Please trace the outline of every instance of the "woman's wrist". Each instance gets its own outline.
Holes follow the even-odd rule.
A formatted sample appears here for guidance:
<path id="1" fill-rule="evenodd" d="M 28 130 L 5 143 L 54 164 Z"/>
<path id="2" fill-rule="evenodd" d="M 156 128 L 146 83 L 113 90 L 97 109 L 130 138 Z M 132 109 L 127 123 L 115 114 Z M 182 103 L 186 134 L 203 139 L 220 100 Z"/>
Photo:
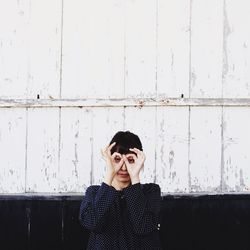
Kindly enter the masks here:
<path id="1" fill-rule="evenodd" d="M 107 185 L 111 185 L 112 182 L 114 177 L 114 174 L 110 172 L 107 172 L 105 176 L 104 181 Z"/>
<path id="2" fill-rule="evenodd" d="M 132 186 L 134 184 L 140 183 L 140 179 L 139 176 L 135 176 L 131 177 L 131 182 Z"/>

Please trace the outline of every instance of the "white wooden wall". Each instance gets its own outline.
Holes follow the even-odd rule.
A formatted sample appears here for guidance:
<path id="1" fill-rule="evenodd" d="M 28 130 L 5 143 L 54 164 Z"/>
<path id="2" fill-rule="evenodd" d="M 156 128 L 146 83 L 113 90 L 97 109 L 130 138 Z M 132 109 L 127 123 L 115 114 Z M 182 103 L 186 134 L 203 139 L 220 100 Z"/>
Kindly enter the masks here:
<path id="1" fill-rule="evenodd" d="M 139 135 L 142 141 L 147 158 L 144 170 L 141 174 L 142 182 L 155 182 L 160 184 L 163 193 L 213 193 L 246 192 L 250 190 L 250 6 L 250 0 L 54 0 L 0 0 L 0 193 L 83 193 L 90 184 L 99 184 L 103 179 L 105 166 L 100 154 L 100 149 L 108 144 L 114 134 L 119 130 L 129 130 Z"/>

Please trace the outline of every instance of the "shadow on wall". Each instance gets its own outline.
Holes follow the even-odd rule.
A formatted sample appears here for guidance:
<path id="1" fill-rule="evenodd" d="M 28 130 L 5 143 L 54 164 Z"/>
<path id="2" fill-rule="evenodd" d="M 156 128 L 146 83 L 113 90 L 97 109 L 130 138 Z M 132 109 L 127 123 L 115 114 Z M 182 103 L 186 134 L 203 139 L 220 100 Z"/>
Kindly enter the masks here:
<path id="1" fill-rule="evenodd" d="M 162 244 L 164 250 L 239 250 L 250 250 L 250 195 L 223 195 L 207 196 L 164 196 L 162 201 L 161 218 L 161 228 L 160 233 Z M 5 196 L 0 197 L 0 229 L 1 249 L 6 250 L 41 250 L 67 250 L 81 250 L 85 249 L 87 244 L 89 233 L 80 226 L 78 219 L 79 208 L 82 198 L 81 196 L 68 197 L 43 197 Z"/>

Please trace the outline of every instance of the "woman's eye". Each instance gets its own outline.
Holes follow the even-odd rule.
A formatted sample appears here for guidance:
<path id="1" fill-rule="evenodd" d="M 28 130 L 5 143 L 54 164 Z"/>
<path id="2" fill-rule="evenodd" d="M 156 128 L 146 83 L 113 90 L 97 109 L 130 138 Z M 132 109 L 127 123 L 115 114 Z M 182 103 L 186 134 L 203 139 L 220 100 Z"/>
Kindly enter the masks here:
<path id="1" fill-rule="evenodd" d="M 129 163 L 134 163 L 134 159 L 128 159 Z"/>
<path id="2" fill-rule="evenodd" d="M 122 158 L 116 157 L 115 156 L 114 161 L 117 163 L 119 163 L 121 159 Z"/>

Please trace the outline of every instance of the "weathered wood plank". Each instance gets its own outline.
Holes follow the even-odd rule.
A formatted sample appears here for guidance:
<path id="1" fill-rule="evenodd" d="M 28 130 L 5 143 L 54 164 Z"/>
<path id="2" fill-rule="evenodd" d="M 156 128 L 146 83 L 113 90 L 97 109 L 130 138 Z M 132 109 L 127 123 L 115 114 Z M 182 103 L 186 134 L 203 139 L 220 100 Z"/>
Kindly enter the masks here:
<path id="1" fill-rule="evenodd" d="M 205 1 L 193 0 L 191 3 L 191 74 L 190 97 L 208 97 L 217 98 L 222 96 L 222 70 L 223 48 L 223 0 L 215 0 Z"/>
<path id="2" fill-rule="evenodd" d="M 173 97 L 179 97 L 182 95 L 187 98 L 189 94 L 189 80 L 190 58 L 190 0 L 176 0 L 174 1 L 158 0 L 157 19 L 157 92 L 158 96 Z"/>
<path id="3" fill-rule="evenodd" d="M 28 109 L 28 124 L 27 153 L 26 192 L 57 192 L 59 183 L 58 176 L 58 172 L 59 164 L 58 166 L 59 146 L 59 109 Z"/>
<path id="4" fill-rule="evenodd" d="M 241 192 L 250 191 L 250 157 L 249 153 L 250 145 L 250 134 L 249 130 L 250 126 L 250 112 L 249 108 L 235 108 L 223 108 L 223 119 L 224 120 L 223 127 L 223 159 L 224 157 L 222 173 L 223 175 L 223 192 Z"/>
<path id="5" fill-rule="evenodd" d="M 61 110 L 60 139 L 60 151 L 59 174 L 59 192 L 84 192 L 90 184 L 91 180 L 92 137 L 92 109 L 72 108 L 64 108 Z"/>
<path id="6" fill-rule="evenodd" d="M 146 0 L 127 0 L 125 4 L 126 21 L 125 28 L 125 96 L 130 97 L 139 97 L 137 96 L 150 97 L 155 96 L 156 92 L 156 14 L 157 8 L 156 1 Z"/>
<path id="7" fill-rule="evenodd" d="M 61 60 L 61 31 L 62 9 L 62 0 L 55 0 L 51 1 L 47 0 L 45 1 L 30 1 L 29 26 L 28 42 L 27 59 L 28 67 L 27 98 L 37 98 L 38 94 L 40 98 L 60 98 L 60 82 Z"/>
<path id="8" fill-rule="evenodd" d="M 250 96 L 250 52 L 249 48 L 250 38 L 249 26 L 250 18 L 249 14 L 250 10 L 250 6 L 249 1 L 243 0 L 236 1 L 232 1 L 224 0 L 224 49 L 223 88 L 223 93 L 224 97 L 235 98 L 246 98 Z"/>
<path id="9" fill-rule="evenodd" d="M 214 108 L 209 108 L 197 107 L 191 108 L 190 117 L 190 164 L 189 168 L 190 182 L 190 192 L 221 192 L 221 142 L 222 141 L 221 134 L 221 112 L 222 112 L 220 107 Z"/>
<path id="10" fill-rule="evenodd" d="M 28 34 L 29 10 L 29 2 L 23 0 L 19 1 L 0 1 L 0 70 L 0 98 L 26 98 L 26 86 L 28 79 L 28 69 L 27 56 L 28 46 L 27 42 Z"/>
<path id="11" fill-rule="evenodd" d="M 25 191 L 25 168 L 26 134 L 26 109 L 18 109 L 14 110 L 6 109 L 1 109 L 0 112 L 0 176 L 0 193 L 21 193 Z"/>
<path id="12" fill-rule="evenodd" d="M 115 97 L 119 97 L 123 96 L 124 77 L 124 7 L 122 2 L 117 0 L 108 0 L 104 1 L 98 0 L 85 1 L 79 0 L 64 0 L 63 21 L 63 61 L 62 84 L 62 98 L 79 98 L 100 97 L 104 98 Z"/>
<path id="13" fill-rule="evenodd" d="M 0 98 L 36 98 L 38 94 L 40 98 L 59 97 L 60 73 L 61 43 L 61 0 L 49 1 L 1 1 L 0 6 L 0 53 L 1 57 L 0 64 Z"/>
<path id="14" fill-rule="evenodd" d="M 100 184 L 104 179 L 105 172 L 106 168 L 106 164 L 102 157 L 101 153 L 101 149 L 107 146 L 116 132 L 123 130 L 124 126 L 124 108 L 98 108 L 93 110 L 93 138 L 92 161 L 92 184 Z"/>
<path id="15" fill-rule="evenodd" d="M 186 107 L 181 107 L 177 108 L 173 107 L 157 107 L 157 126 L 156 159 L 156 183 L 160 184 L 161 188 L 164 193 L 172 192 L 185 193 L 189 191 L 189 183 L 188 160 L 188 125 L 189 109 Z"/>
<path id="16" fill-rule="evenodd" d="M 156 114 L 156 107 L 151 107 L 144 109 L 134 108 L 130 108 L 125 108 L 125 130 L 129 130 L 129 131 L 138 135 L 142 143 L 143 148 L 143 152 L 144 152 L 146 156 L 146 160 L 144 164 L 144 168 L 142 170 L 140 174 L 142 184 L 143 183 L 155 182 L 155 144 L 156 126 L 155 122 Z"/>

